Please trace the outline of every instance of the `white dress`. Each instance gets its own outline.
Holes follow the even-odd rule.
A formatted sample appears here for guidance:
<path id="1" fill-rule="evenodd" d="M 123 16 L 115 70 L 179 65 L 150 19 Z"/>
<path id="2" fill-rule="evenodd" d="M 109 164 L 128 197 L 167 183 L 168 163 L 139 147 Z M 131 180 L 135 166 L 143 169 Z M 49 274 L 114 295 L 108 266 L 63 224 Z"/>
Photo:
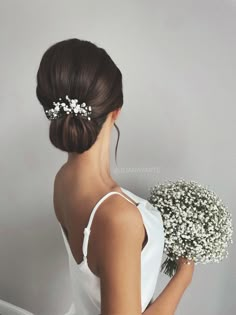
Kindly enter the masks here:
<path id="1" fill-rule="evenodd" d="M 160 211 L 152 206 L 147 200 L 138 196 L 126 189 L 120 187 L 125 194 L 138 203 L 137 208 L 140 211 L 147 234 L 148 238 L 147 242 L 141 252 L 141 298 L 142 312 L 144 312 L 147 306 L 152 299 L 154 294 L 157 281 L 160 270 L 164 246 L 164 232 L 163 223 Z M 73 297 L 73 302 L 69 310 L 65 315 L 97 315 L 101 314 L 100 283 L 100 278 L 95 275 L 90 269 L 87 262 L 87 252 L 90 230 L 93 218 L 96 210 L 101 203 L 111 194 L 118 193 L 132 203 L 132 202 L 123 195 L 118 192 L 110 192 L 105 195 L 97 202 L 90 215 L 87 227 L 84 230 L 83 250 L 84 260 L 78 265 L 73 256 L 68 242 L 61 225 L 60 225 L 67 252 L 68 253 L 70 277 Z"/>

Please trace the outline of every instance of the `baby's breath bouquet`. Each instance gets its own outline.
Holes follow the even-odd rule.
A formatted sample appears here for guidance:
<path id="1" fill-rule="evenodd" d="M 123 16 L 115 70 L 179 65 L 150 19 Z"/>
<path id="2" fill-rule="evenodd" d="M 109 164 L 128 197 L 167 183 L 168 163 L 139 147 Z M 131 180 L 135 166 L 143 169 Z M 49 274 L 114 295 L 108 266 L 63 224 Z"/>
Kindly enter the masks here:
<path id="1" fill-rule="evenodd" d="M 165 238 L 164 251 L 167 255 L 166 260 L 162 263 L 161 269 L 167 275 L 171 277 L 174 275 L 177 269 L 177 259 L 181 256 L 194 261 L 196 264 L 200 263 L 219 262 L 228 256 L 228 252 L 227 248 L 229 243 L 233 243 L 232 234 L 233 234 L 232 215 L 223 204 L 221 199 L 219 199 L 215 193 L 193 181 L 187 182 L 180 180 L 175 182 L 168 181 L 167 183 L 156 185 L 150 189 L 150 196 L 148 200 L 152 205 L 160 210 L 163 221 Z"/>

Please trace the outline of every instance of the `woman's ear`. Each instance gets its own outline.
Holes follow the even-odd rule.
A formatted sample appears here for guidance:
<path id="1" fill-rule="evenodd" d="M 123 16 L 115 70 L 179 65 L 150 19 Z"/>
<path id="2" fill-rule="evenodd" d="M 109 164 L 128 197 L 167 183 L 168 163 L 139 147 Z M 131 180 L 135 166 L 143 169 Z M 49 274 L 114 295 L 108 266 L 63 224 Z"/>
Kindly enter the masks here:
<path id="1" fill-rule="evenodd" d="M 116 120 L 117 120 L 118 116 L 119 116 L 121 111 L 121 107 L 113 111 L 113 119 Z"/>

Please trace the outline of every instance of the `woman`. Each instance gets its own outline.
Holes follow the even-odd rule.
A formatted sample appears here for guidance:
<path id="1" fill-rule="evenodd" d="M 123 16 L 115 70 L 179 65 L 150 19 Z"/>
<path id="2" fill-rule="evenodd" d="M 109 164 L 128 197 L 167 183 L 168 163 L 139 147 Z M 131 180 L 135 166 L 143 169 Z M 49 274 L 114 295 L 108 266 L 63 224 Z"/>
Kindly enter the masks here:
<path id="1" fill-rule="evenodd" d="M 51 143 L 57 148 L 68 153 L 68 159 L 57 172 L 54 183 L 54 194 L 53 198 L 56 217 L 60 225 L 68 255 L 73 296 L 72 313 L 78 315 L 138 315 L 142 313 L 146 315 L 173 314 L 184 291 L 191 282 L 194 267 L 192 262 L 187 266 L 185 259 L 180 258 L 178 271 L 158 297 L 153 302 L 153 296 L 160 268 L 164 245 L 164 236 L 163 223 L 159 211 L 150 211 L 151 205 L 148 201 L 121 187 L 111 176 L 109 158 L 111 133 L 114 125 L 118 132 L 118 139 L 115 151 L 116 155 L 120 132 L 115 123 L 123 105 L 122 74 L 105 50 L 90 42 L 73 38 L 56 43 L 47 49 L 42 58 L 37 74 L 37 86 L 36 93 L 39 101 L 42 105 L 47 118 L 51 120 L 49 135 Z"/>

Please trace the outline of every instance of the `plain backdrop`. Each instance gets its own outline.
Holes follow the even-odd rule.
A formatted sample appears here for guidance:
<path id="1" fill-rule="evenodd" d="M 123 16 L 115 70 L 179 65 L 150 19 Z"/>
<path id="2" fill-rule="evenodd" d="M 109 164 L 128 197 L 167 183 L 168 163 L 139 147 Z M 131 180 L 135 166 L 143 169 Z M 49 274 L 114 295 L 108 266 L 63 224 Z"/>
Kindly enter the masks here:
<path id="1" fill-rule="evenodd" d="M 0 186 L 0 295 L 2 299 L 22 307 L 38 315 L 61 315 L 67 311 L 71 303 L 71 291 L 69 279 L 67 256 L 60 229 L 53 210 L 52 195 L 54 176 L 68 155 L 53 147 L 48 138 L 49 123 L 35 95 L 36 74 L 42 55 L 47 48 L 55 42 L 74 37 L 91 41 L 107 50 L 123 74 L 124 105 L 117 124 L 121 132 L 118 150 L 118 167 L 114 160 L 117 135 L 115 128 L 112 135 L 111 170 L 120 185 L 143 197 L 148 198 L 148 188 L 155 183 L 182 178 L 195 181 L 208 186 L 218 194 L 235 216 L 236 158 L 235 136 L 236 132 L 236 41 L 236 0 L 201 0 L 97 1 L 0 0 L 0 43 L 1 47 L 0 70 L 0 109 L 1 129 Z M 185 293 L 178 306 L 176 315 L 232 315 L 236 313 L 235 244 L 229 248 L 229 257 L 219 264 L 196 265 L 192 284 Z M 167 276 L 160 274 L 156 289 L 157 296 L 169 281 Z"/>

